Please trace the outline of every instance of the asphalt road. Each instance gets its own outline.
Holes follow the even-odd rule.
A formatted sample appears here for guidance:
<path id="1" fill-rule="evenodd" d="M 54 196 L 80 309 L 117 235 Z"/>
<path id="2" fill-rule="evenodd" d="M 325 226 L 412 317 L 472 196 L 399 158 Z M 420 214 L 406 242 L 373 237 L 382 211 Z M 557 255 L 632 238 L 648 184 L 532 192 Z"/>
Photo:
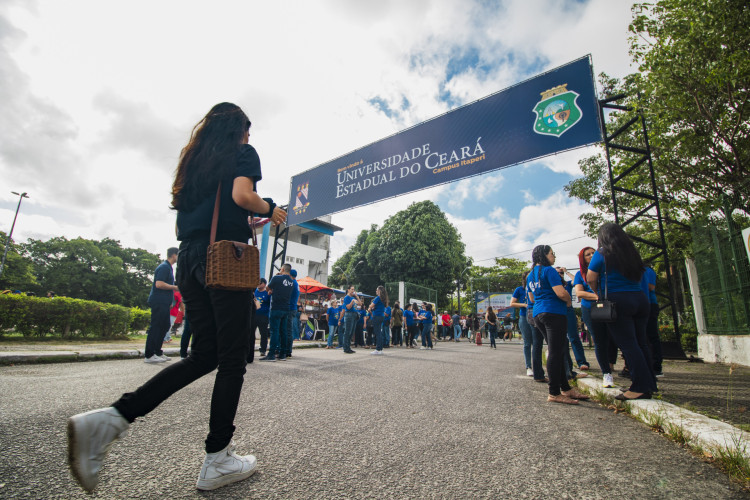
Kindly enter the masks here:
<path id="1" fill-rule="evenodd" d="M 588 402 L 577 407 L 546 403 L 546 387 L 525 376 L 520 347 L 500 344 L 497 351 L 463 342 L 459 344 L 439 343 L 434 351 L 389 348 L 384 356 L 371 356 L 366 349 L 349 356 L 337 350 L 309 349 L 295 351 L 292 361 L 249 365 L 236 424 L 238 452 L 256 454 L 260 470 L 248 480 L 205 494 L 194 489 L 202 461 L 213 373 L 177 394 L 146 417 L 132 425 L 125 439 L 113 446 L 94 497 L 99 498 L 447 498 L 713 498 L 748 498 L 748 494 L 717 469 L 627 416 Z M 0 498 L 88 498 L 69 475 L 66 462 L 66 417 L 112 403 L 121 393 L 132 390 L 163 366 L 145 364 L 140 360 L 116 360 L 80 363 L 0 367 Z"/>

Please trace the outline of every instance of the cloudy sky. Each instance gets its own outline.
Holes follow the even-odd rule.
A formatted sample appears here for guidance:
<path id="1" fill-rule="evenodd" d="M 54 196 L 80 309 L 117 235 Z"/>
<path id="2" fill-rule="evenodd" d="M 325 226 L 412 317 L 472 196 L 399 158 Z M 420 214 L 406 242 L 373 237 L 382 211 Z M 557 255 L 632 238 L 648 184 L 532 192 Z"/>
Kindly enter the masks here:
<path id="1" fill-rule="evenodd" d="M 0 0 L 0 213 L 0 230 L 9 231 L 18 199 L 11 191 L 30 193 L 23 203 L 13 237 L 17 242 L 56 236 L 119 239 L 124 246 L 140 247 L 164 255 L 166 248 L 176 244 L 169 192 L 178 155 L 196 122 L 216 103 L 229 100 L 241 106 L 252 119 L 251 142 L 260 154 L 264 176 L 258 191 L 280 203 L 289 199 L 290 177 L 353 150 L 590 53 L 595 71 L 621 77 L 631 71 L 627 50 L 627 29 L 632 1 L 428 0 L 210 1 Z M 438 204 L 461 233 L 469 255 L 480 265 L 490 265 L 496 255 L 529 259 L 531 247 L 540 243 L 553 244 L 560 264 L 577 267 L 575 253 L 590 241 L 576 217 L 590 208 L 566 196 L 561 188 L 580 173 L 576 161 L 595 152 L 582 149 L 334 215 L 333 223 L 345 228 L 332 241 L 332 261 L 347 250 L 361 230 L 378 223 L 415 201 L 430 199 Z"/>

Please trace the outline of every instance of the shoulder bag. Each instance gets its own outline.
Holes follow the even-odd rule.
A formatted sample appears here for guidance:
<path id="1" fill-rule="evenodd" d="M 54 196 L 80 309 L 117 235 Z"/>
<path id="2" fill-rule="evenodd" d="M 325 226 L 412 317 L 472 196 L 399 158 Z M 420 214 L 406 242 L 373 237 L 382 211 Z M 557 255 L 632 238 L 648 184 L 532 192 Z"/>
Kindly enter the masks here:
<path id="1" fill-rule="evenodd" d="M 617 316 L 615 304 L 614 302 L 608 300 L 607 275 L 608 275 L 606 267 L 606 258 L 605 260 L 604 272 L 605 286 L 605 294 L 604 298 L 592 303 L 591 310 L 591 317 L 592 321 L 597 322 L 611 323 L 617 321 Z"/>
<path id="2" fill-rule="evenodd" d="M 206 288 L 234 291 L 245 291 L 254 290 L 260 282 L 259 261 L 259 252 L 254 227 L 252 229 L 253 245 L 241 242 L 223 240 L 215 242 L 218 220 L 220 203 L 221 183 L 219 183 L 214 209 L 211 228 L 210 243 L 207 251 L 206 268 Z"/>

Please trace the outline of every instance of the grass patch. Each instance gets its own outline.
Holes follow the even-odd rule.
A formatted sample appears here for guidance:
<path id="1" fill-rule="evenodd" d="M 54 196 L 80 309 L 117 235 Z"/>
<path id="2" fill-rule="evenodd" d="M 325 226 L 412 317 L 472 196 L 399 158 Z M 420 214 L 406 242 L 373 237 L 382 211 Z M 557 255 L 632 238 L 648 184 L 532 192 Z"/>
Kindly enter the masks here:
<path id="1" fill-rule="evenodd" d="M 681 445 L 686 445 L 691 442 L 693 438 L 691 434 L 685 430 L 683 426 L 677 424 L 667 423 L 663 428 L 667 436 L 671 439 L 677 443 Z"/>
<path id="2" fill-rule="evenodd" d="M 655 413 L 643 412 L 640 413 L 640 419 L 654 431 L 658 433 L 664 433 L 664 426 L 665 422 L 663 414 L 660 411 Z"/>
<path id="3" fill-rule="evenodd" d="M 725 447 L 717 448 L 714 452 L 714 457 L 719 466 L 731 477 L 743 482 L 746 486 L 750 486 L 750 460 L 747 456 L 746 444 L 742 442 L 739 436 L 736 435 L 732 437 L 733 443 Z"/>

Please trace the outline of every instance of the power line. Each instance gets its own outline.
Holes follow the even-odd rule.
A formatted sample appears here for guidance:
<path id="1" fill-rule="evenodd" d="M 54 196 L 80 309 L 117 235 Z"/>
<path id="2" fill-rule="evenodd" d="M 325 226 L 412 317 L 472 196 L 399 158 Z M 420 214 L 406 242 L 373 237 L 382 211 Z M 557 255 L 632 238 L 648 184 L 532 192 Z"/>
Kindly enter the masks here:
<path id="1" fill-rule="evenodd" d="M 529 249 L 494 257 L 492 257 L 475 261 L 476 262 L 480 262 L 497 259 L 511 256 L 523 253 L 532 251 L 533 248 Z M 578 237 L 552 243 L 550 246 L 568 242 L 577 240 L 579 239 L 588 238 L 586 235 Z"/>

